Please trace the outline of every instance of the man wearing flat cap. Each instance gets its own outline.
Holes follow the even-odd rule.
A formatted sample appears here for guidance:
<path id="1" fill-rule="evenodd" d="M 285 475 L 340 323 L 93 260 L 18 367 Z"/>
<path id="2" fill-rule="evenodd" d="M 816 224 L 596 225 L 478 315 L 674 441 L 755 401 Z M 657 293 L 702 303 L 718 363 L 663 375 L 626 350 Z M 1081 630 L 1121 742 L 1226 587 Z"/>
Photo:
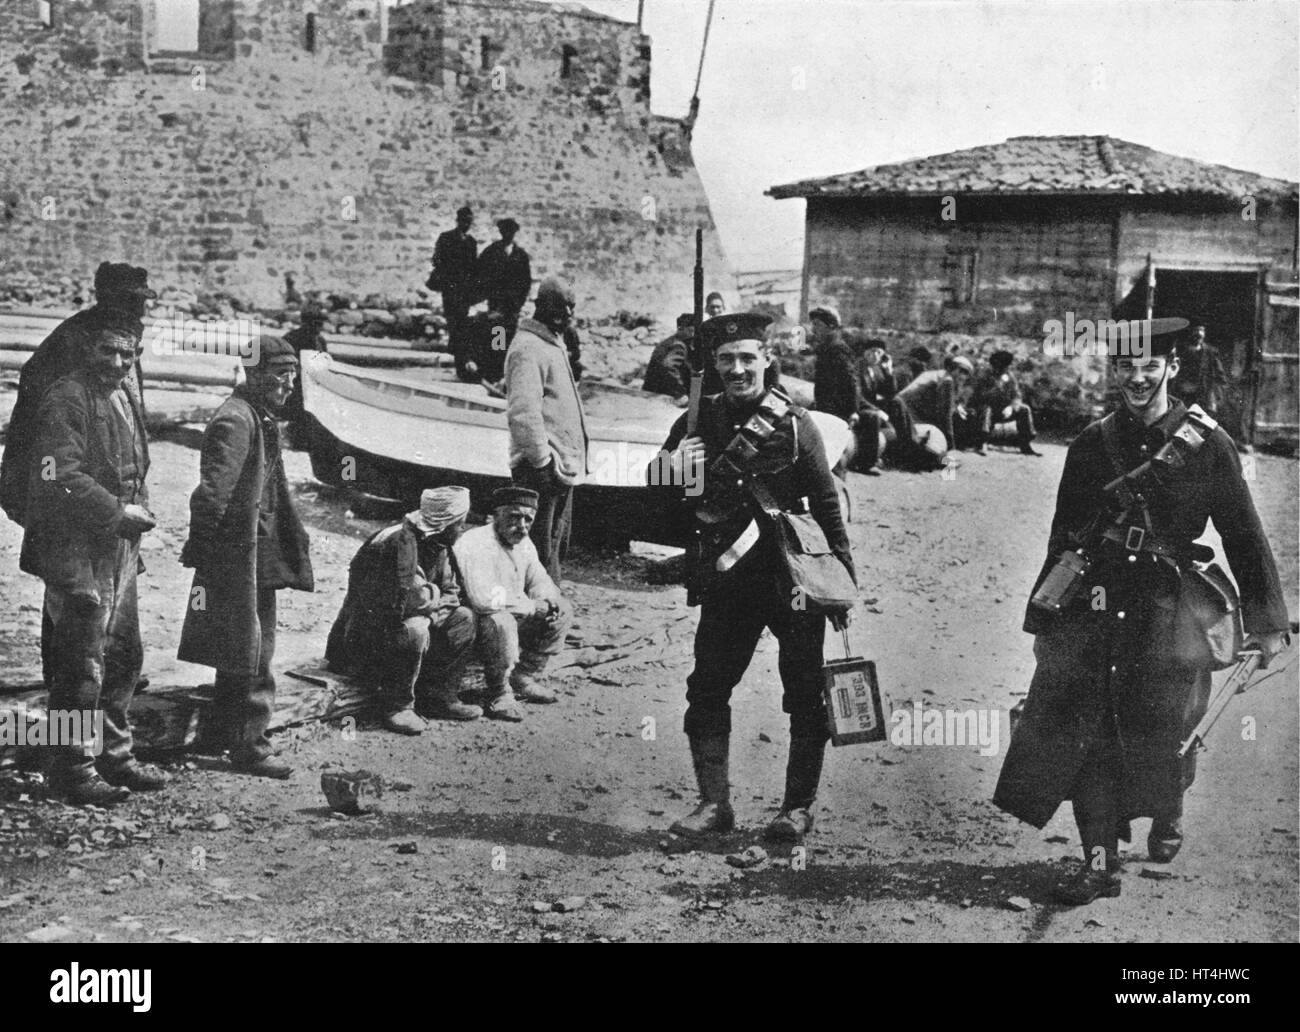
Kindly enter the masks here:
<path id="1" fill-rule="evenodd" d="M 538 289 L 534 318 L 521 320 L 517 335 L 507 354 L 505 375 L 510 446 L 509 459 L 513 482 L 537 493 L 536 514 L 530 530 L 539 558 L 557 585 L 561 582 L 561 563 L 568 544 L 572 512 L 572 491 L 587 473 L 588 439 L 583 406 L 563 341 L 564 330 L 571 324 L 574 312 L 574 294 L 568 286 L 554 278 L 545 280 Z"/>
<path id="2" fill-rule="evenodd" d="M 494 492 L 492 523 L 464 532 L 452 547 L 463 584 L 465 601 L 475 614 L 477 649 L 484 666 L 486 685 L 484 709 L 491 718 L 517 722 L 524 718 L 518 702 L 554 703 L 557 696 L 538 682 L 550 658 L 560 651 L 572 610 L 542 563 L 529 536 L 539 501 L 536 491 L 513 485 Z"/>
<path id="3" fill-rule="evenodd" d="M 821 690 L 824 633 L 828 619 L 835 628 L 846 628 L 853 613 L 848 607 L 828 614 L 806 610 L 781 580 L 775 511 L 810 515 L 821 530 L 827 546 L 856 582 L 853 560 L 836 488 L 815 420 L 804 410 L 770 393 L 764 385 L 766 371 L 774 359 L 765 337 L 769 316 L 739 313 L 710 320 L 703 325 L 716 343 L 714 360 L 724 391 L 701 399 L 696 426 L 688 431 L 689 412 L 678 418 L 663 447 L 673 476 L 648 475 L 648 482 L 674 494 L 693 509 L 701 542 L 687 603 L 701 606 L 694 648 L 694 669 L 687 679 L 685 727 L 700 795 L 699 806 L 672 826 L 674 833 L 691 836 L 730 831 L 734 824 L 729 781 L 730 697 L 750 664 L 763 631 L 769 629 L 778 641 L 783 710 L 789 715 L 790 739 L 784 798 L 766 834 L 775 841 L 798 842 L 810 831 L 828 734 Z M 704 485 L 703 493 L 693 498 L 681 488 L 688 482 Z"/>
<path id="4" fill-rule="evenodd" d="M 308 536 L 294 508 L 283 465 L 278 420 L 297 376 L 298 362 L 291 345 L 279 337 L 263 336 L 254 340 L 246 380 L 218 410 L 205 430 L 200 457 L 199 482 L 190 499 L 190 532 L 181 554 L 182 564 L 195 570 L 177 655 L 180 660 L 215 668 L 215 697 L 209 715 L 209 745 L 228 748 L 233 770 L 283 780 L 292 770 L 274 757 L 267 731 L 274 710 L 275 682 L 271 670 L 276 638 L 276 592 L 284 588 L 314 591 Z"/>
<path id="5" fill-rule="evenodd" d="M 972 402 L 973 436 L 971 441 L 977 453 L 982 453 L 986 442 L 997 424 L 1014 421 L 1016 426 L 1016 442 L 1022 454 L 1033 456 L 1041 455 L 1031 445 L 1036 434 L 1031 407 L 1023 400 L 1019 383 L 1012 369 L 1014 354 L 1004 349 L 999 349 L 989 356 L 988 367 L 976 381 Z"/>
<path id="6" fill-rule="evenodd" d="M 477 264 L 478 300 L 487 300 L 489 320 L 494 327 L 503 327 L 506 332 L 504 344 L 508 346 L 516 331 L 522 309 L 527 300 L 532 284 L 530 257 L 526 251 L 514 241 L 520 227 L 514 218 L 505 218 L 496 222 L 500 238 L 487 246 L 479 257 Z"/>
<path id="7" fill-rule="evenodd" d="M 103 713 L 102 740 L 69 743 L 55 752 L 50 787 L 72 804 L 112 805 L 130 792 L 160 789 L 168 780 L 161 771 L 135 761 L 128 712 L 138 681 L 143 654 L 137 608 L 140 537 L 155 527 L 144 482 L 148 464 L 142 415 L 121 385 L 138 356 L 138 322 L 124 316 L 116 326 L 110 318 L 82 335 L 85 349 L 74 371 L 54 382 L 41 398 L 33 437 L 20 568 L 45 580 L 46 657 L 50 712 Z"/>
<path id="8" fill-rule="evenodd" d="M 1035 637 L 1036 668 L 992 800 L 998 807 L 1040 830 L 1064 801 L 1070 800 L 1083 848 L 1082 863 L 1053 890 L 1060 903 L 1080 905 L 1121 894 L 1119 841 L 1130 839 L 1132 819 L 1151 817 L 1147 853 L 1154 864 L 1172 862 L 1183 845 L 1183 795 L 1196 776 L 1196 752 L 1180 757 L 1180 747 L 1207 711 L 1212 670 L 1233 658 L 1214 655 L 1205 631 L 1206 602 L 1213 597 L 1210 621 L 1239 608 L 1248 647 L 1258 647 L 1265 667 L 1287 643 L 1289 618 L 1276 566 L 1232 441 L 1212 418 L 1170 397 L 1170 384 L 1181 373 L 1176 339 L 1188 323 L 1183 319 L 1134 320 L 1128 341 L 1112 342 L 1111 361 L 1122 408 L 1085 428 L 1068 448 L 1045 558 L 1025 615 L 1024 630 Z M 1200 566 L 1214 557 L 1200 539 L 1212 519 L 1240 595 L 1239 604 L 1223 571 Z M 1168 448 L 1179 457 L 1145 475 L 1139 471 Z M 1129 473 L 1131 490 L 1106 489 Z M 1136 354 L 1127 345 L 1135 339 L 1144 342 Z"/>
<path id="9" fill-rule="evenodd" d="M 394 525 L 378 531 L 361 546 L 350 564 L 347 595 L 329 636 L 325 657 L 333 671 L 377 677 L 386 728 L 401 734 L 418 735 L 426 726 L 415 710 L 417 703 L 431 715 L 458 720 L 474 720 L 483 714 L 480 708 L 460 702 L 459 692 L 465 661 L 474 642 L 475 614 L 462 602 L 460 585 L 450 550 L 463 529 L 470 506 L 469 490 L 458 485 L 423 490 L 419 508 Z"/>
<path id="10" fill-rule="evenodd" d="M 855 355 L 843 335 L 839 313 L 833 306 L 823 305 L 811 309 L 809 313 L 812 347 L 815 358 L 814 387 L 814 409 L 839 417 L 852 427 L 857 425 L 862 402 Z"/>
<path id="11" fill-rule="evenodd" d="M 84 357 L 95 348 L 95 335 L 108 326 L 133 332 L 137 343 L 144 337 L 144 319 L 150 300 L 158 296 L 148 285 L 147 270 L 124 263 L 102 262 L 94 275 L 95 304 L 59 323 L 24 364 L 20 374 L 18 391 L 6 434 L 6 443 L 0 463 L 0 506 L 14 522 L 26 526 L 25 514 L 37 416 L 43 395 L 55 381 L 82 367 Z M 129 366 L 120 387 L 137 415 L 146 462 L 148 457 L 148 442 L 144 435 L 145 409 L 138 355 Z M 49 687 L 49 616 L 43 620 L 41 646 L 46 683 Z"/>

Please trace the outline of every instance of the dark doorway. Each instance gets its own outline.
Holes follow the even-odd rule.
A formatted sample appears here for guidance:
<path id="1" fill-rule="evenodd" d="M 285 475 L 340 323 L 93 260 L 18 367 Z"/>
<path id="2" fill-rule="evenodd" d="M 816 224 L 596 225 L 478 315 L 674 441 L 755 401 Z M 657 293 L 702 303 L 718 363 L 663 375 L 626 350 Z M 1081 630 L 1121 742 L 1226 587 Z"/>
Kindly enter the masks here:
<path id="1" fill-rule="evenodd" d="M 1181 317 L 1206 326 L 1206 342 L 1215 347 L 1230 374 L 1238 378 L 1247 371 L 1254 352 L 1258 282 L 1258 272 L 1227 272 L 1173 269 L 1156 267 L 1153 317 Z"/>

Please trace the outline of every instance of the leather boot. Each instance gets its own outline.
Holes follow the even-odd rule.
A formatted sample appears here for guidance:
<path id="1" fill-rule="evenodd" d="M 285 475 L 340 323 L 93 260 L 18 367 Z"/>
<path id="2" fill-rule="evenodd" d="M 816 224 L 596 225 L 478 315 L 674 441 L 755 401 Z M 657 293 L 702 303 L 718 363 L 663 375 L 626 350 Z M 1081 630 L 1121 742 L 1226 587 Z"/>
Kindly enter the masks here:
<path id="1" fill-rule="evenodd" d="M 691 814 L 676 821 L 669 830 L 673 833 L 686 836 L 729 831 L 734 827 L 734 814 L 729 801 L 729 736 L 725 735 L 689 736 L 691 754 L 700 795 L 700 802 Z"/>
<path id="2" fill-rule="evenodd" d="M 792 737 L 787 765 L 785 793 L 780 813 L 767 827 L 764 835 L 769 841 L 799 843 L 805 835 L 813 830 L 814 818 L 812 811 L 822 771 L 826 741 L 824 737 Z"/>
<path id="3" fill-rule="evenodd" d="M 1177 856 L 1183 842 L 1183 832 L 1180 815 L 1170 817 L 1157 817 L 1153 819 L 1147 840 L 1149 857 L 1153 863 L 1169 863 Z"/>
<path id="4" fill-rule="evenodd" d="M 1118 897 L 1121 891 L 1115 821 L 1105 820 L 1080 826 L 1084 858 L 1074 875 L 1053 887 L 1053 896 L 1058 902 L 1072 906 L 1086 905 L 1101 897 Z"/>

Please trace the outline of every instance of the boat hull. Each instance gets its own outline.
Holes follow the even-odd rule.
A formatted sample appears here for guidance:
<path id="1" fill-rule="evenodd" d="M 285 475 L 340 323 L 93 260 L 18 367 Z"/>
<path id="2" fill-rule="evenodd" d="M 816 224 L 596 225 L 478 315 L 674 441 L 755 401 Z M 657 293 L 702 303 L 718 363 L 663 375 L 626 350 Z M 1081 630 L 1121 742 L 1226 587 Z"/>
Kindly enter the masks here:
<path id="1" fill-rule="evenodd" d="M 509 438 L 504 401 L 489 396 L 482 386 L 353 367 L 310 350 L 301 356 L 306 438 L 314 477 L 325 483 L 412 505 L 424 488 L 456 483 L 470 489 L 474 510 L 487 512 L 492 491 L 510 482 Z M 683 546 L 688 523 L 669 493 L 645 487 L 646 470 L 681 412 L 668 398 L 625 387 L 583 384 L 589 436 L 588 476 L 574 493 L 573 530 L 579 540 L 622 545 L 631 539 Z M 847 426 L 836 418 L 814 413 L 832 454 L 840 455 L 850 438 Z"/>

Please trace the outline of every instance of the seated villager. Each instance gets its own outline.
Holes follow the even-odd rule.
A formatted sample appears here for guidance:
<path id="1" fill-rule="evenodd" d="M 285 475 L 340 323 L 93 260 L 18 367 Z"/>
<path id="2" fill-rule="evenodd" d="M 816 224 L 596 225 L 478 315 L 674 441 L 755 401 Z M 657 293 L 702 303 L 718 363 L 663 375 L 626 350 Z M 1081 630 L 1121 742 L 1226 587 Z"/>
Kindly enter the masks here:
<path id="1" fill-rule="evenodd" d="M 951 355 L 945 361 L 943 370 L 929 370 L 921 373 L 896 395 L 890 414 L 897 431 L 895 463 L 901 467 L 918 470 L 937 469 L 943 464 L 939 450 L 931 439 L 931 431 L 917 432 L 914 424 L 923 423 L 936 428 L 948 448 L 953 447 L 955 438 L 953 417 L 962 391 L 973 375 L 973 367 L 967 358 Z"/>
<path id="2" fill-rule="evenodd" d="M 888 410 L 896 393 L 896 383 L 891 359 L 882 340 L 873 338 L 865 341 L 865 349 L 858 360 L 857 373 L 861 400 L 854 429 L 857 440 L 857 451 L 851 468 L 868 475 L 880 476 L 880 463 L 886 448 L 896 435 Z"/>
<path id="3" fill-rule="evenodd" d="M 694 315 L 688 312 L 678 316 L 675 333 L 656 346 L 648 362 L 643 390 L 672 397 L 679 407 L 685 407 L 689 400 L 691 370 L 689 349 L 693 337 Z"/>
<path id="4" fill-rule="evenodd" d="M 553 704 L 557 696 L 537 682 L 551 657 L 560 651 L 572 611 L 540 560 L 529 533 L 537 513 L 538 493 L 528 488 L 505 487 L 493 493 L 493 522 L 467 531 L 456 541 L 453 551 L 462 578 L 466 602 L 475 615 L 477 647 L 486 679 L 485 710 L 490 717 L 514 722 L 524 719 L 518 701 Z"/>
<path id="5" fill-rule="evenodd" d="M 506 353 L 514 331 L 499 319 L 494 319 L 491 313 L 480 312 L 466 318 L 463 324 L 459 343 L 453 354 L 457 376 L 461 381 L 489 385 L 498 385 L 504 378 Z"/>
<path id="6" fill-rule="evenodd" d="M 465 487 L 451 486 L 423 491 L 419 510 L 409 513 L 401 522 L 375 533 L 362 545 L 350 564 L 347 596 L 330 634 L 325 657 L 333 671 L 375 676 L 385 711 L 384 727 L 399 733 L 418 736 L 426 727 L 414 708 L 418 695 L 421 709 L 433 716 L 469 721 L 483 715 L 480 707 L 461 703 L 458 693 L 465 665 L 475 638 L 475 614 L 462 602 L 460 585 L 451 553 L 469 510 L 469 492 Z"/>
<path id="7" fill-rule="evenodd" d="M 1032 408 L 1023 401 L 1018 380 L 1010 368 L 1015 356 L 1007 350 L 998 350 L 991 354 L 988 361 L 989 368 L 982 373 L 976 383 L 972 407 L 975 424 L 973 446 L 977 454 L 983 454 L 985 444 L 998 424 L 1014 421 L 1016 426 L 1016 442 L 1022 454 L 1039 456 L 1030 443 L 1035 436 Z"/>

